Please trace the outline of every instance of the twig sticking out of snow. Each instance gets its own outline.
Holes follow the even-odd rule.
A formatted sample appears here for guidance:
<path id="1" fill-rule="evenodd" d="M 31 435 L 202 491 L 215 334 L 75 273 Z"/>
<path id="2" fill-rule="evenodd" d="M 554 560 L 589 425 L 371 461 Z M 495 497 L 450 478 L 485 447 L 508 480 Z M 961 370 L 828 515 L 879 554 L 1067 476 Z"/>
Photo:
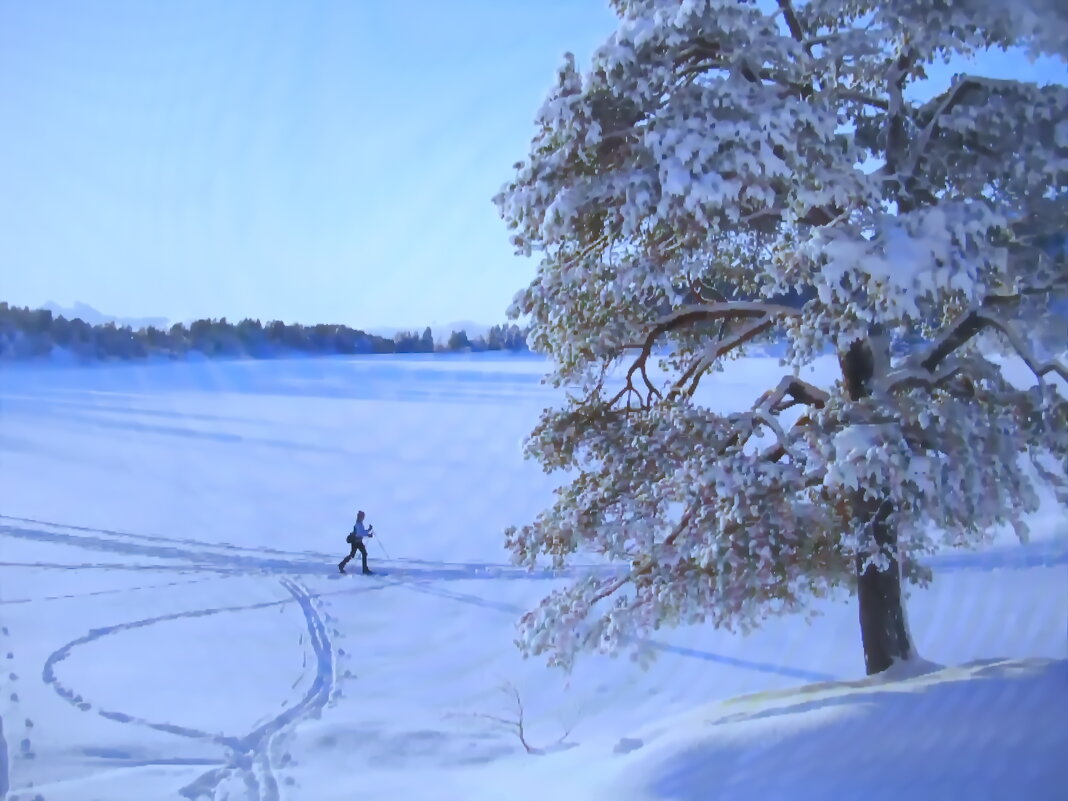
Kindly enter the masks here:
<path id="1" fill-rule="evenodd" d="M 544 755 L 548 748 L 563 744 L 574 728 L 574 725 L 567 727 L 563 734 L 548 747 L 539 747 L 532 745 L 527 738 L 525 709 L 520 693 L 512 683 L 506 682 L 500 689 L 514 701 L 514 710 L 510 716 L 495 715 L 486 713 L 468 713 L 467 716 L 492 722 L 513 731 L 526 752 L 533 755 Z"/>

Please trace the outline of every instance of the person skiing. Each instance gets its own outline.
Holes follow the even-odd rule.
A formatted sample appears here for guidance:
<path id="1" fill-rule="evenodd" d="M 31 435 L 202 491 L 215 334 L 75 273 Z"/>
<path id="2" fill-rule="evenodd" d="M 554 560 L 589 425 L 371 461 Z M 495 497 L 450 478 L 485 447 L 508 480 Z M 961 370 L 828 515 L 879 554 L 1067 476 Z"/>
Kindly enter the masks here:
<path id="1" fill-rule="evenodd" d="M 368 567 L 367 561 L 368 557 L 367 551 L 363 541 L 364 537 L 373 537 L 373 525 L 365 527 L 363 522 L 365 518 L 365 511 L 359 510 L 356 521 L 352 531 L 345 540 L 350 543 L 351 547 L 350 553 L 338 564 L 339 572 L 345 573 L 345 567 L 355 556 L 358 551 L 361 555 L 362 565 L 362 573 L 370 576 L 372 572 Z"/>

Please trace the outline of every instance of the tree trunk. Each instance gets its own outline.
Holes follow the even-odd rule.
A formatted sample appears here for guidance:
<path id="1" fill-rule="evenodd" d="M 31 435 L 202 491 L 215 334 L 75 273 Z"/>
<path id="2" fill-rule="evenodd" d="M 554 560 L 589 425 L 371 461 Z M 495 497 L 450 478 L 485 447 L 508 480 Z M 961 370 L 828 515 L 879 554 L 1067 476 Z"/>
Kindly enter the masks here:
<path id="1" fill-rule="evenodd" d="M 902 602 L 900 565 L 896 556 L 897 532 L 889 521 L 891 506 L 889 499 L 866 499 L 862 491 L 857 491 L 853 500 L 854 523 L 872 532 L 875 548 L 889 557 L 888 569 L 880 570 L 874 565 L 864 566 L 864 558 L 858 555 L 855 567 L 858 579 L 859 620 L 867 675 L 873 675 L 888 669 L 896 661 L 910 659 L 913 651 L 905 620 Z M 857 340 L 839 357 L 846 389 L 851 400 L 860 400 L 871 393 L 870 383 L 875 371 L 876 354 L 872 350 L 873 340 Z M 872 330 L 877 342 L 879 332 Z"/>
<path id="2" fill-rule="evenodd" d="M 858 555 L 857 560 L 859 615 L 866 670 L 868 676 L 887 670 L 896 661 L 909 659 L 913 653 L 907 629 L 902 602 L 900 565 L 896 557 L 896 532 L 888 522 L 889 503 L 857 497 L 853 508 L 861 519 L 857 521 L 872 527 L 875 545 L 880 552 L 891 554 L 888 569 L 880 570 L 873 564 L 864 569 L 864 558 Z"/>

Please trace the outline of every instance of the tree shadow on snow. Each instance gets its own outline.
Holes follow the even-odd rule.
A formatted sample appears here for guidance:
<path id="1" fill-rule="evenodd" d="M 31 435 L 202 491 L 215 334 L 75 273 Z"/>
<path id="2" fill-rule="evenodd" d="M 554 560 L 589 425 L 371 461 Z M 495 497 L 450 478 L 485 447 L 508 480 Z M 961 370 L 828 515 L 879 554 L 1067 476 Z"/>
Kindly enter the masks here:
<path id="1" fill-rule="evenodd" d="M 1068 750 L 1068 660 L 1033 660 L 1026 662 L 984 662 L 902 682 L 825 685 L 819 697 L 792 703 L 783 698 L 776 707 L 718 718 L 687 747 L 653 764 L 647 787 L 651 798 L 674 801 L 745 799 L 862 798 L 866 801 L 911 799 L 1063 798 L 1064 763 Z"/>

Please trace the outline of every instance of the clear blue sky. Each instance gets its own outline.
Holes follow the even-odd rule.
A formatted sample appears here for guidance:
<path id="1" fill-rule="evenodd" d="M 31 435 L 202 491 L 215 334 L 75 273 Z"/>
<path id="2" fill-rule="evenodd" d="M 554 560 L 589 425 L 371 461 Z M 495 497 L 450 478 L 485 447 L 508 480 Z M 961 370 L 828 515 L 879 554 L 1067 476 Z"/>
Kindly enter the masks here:
<path id="1" fill-rule="evenodd" d="M 566 49 L 583 63 L 616 25 L 606 0 L 357 0 L 281 2 L 223 0 L 59 2 L 0 0 L 0 298 L 20 305 L 80 301 L 120 316 L 217 317 L 414 326 L 463 319 L 500 322 L 511 297 L 533 274 L 533 264 L 515 257 L 490 198 L 510 176 L 511 163 L 525 156 L 534 117 Z M 998 57 L 994 73 L 1063 82 L 1064 66 Z"/>
<path id="2" fill-rule="evenodd" d="M 533 265 L 515 257 L 491 198 L 509 177 L 511 165 L 526 154 L 535 115 L 566 49 L 586 59 L 614 27 L 614 17 L 604 0 L 488 0 L 240 2 L 233 0 L 64 2 L 0 0 L 0 299 L 26 305 L 81 300 L 109 314 L 184 319 L 197 316 L 253 317 L 372 326 L 458 320 L 503 321 L 512 295 L 533 275 Z"/>

